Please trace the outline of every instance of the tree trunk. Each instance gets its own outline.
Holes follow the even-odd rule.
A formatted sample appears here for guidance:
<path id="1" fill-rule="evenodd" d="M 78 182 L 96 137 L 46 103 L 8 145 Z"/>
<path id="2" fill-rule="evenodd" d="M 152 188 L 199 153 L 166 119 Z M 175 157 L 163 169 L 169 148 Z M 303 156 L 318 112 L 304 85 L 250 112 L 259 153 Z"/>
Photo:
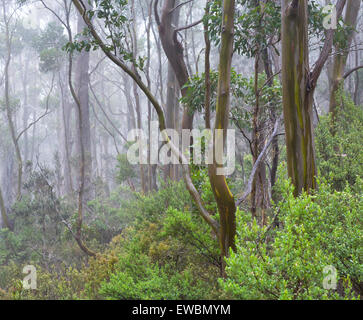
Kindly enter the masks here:
<path id="1" fill-rule="evenodd" d="M 132 0 L 131 4 L 131 8 L 133 19 L 132 32 L 133 30 L 133 38 L 132 51 L 133 57 L 135 60 L 137 59 L 138 51 L 137 41 L 136 26 L 135 24 L 137 23 L 136 18 L 134 3 L 134 0 Z M 141 107 L 140 100 L 138 92 L 138 87 L 136 83 L 137 82 L 133 82 L 133 92 L 135 100 L 136 107 L 137 123 L 137 127 L 140 131 L 142 128 L 142 124 Z M 141 185 L 142 193 L 146 194 L 147 190 L 146 180 L 145 177 L 144 164 L 140 163 L 139 165 L 140 173 Z M 132 67 L 133 72 L 138 73 L 134 63 Z"/>
<path id="2" fill-rule="evenodd" d="M 10 224 L 10 222 L 7 216 L 7 213 L 5 205 L 2 190 L 0 186 L 0 206 L 1 218 L 2 225 L 1 223 L 0 227 L 4 227 L 3 226 L 9 229 L 10 230 L 12 230 L 12 228 Z"/>
<path id="3" fill-rule="evenodd" d="M 69 196 L 73 194 L 72 173 L 72 168 L 70 160 L 71 148 L 72 143 L 71 142 L 71 134 L 70 125 L 69 121 L 71 116 L 71 107 L 66 95 L 64 86 L 61 75 L 59 72 L 59 85 L 61 93 L 61 105 L 62 127 L 62 133 L 63 137 L 62 142 L 62 151 L 63 167 L 64 185 L 64 189 L 65 195 Z"/>
<path id="4" fill-rule="evenodd" d="M 351 44 L 353 39 L 354 34 L 354 30 L 351 30 L 346 40 L 346 44 L 344 48 L 337 46 L 335 48 L 335 56 L 334 56 L 331 79 L 332 86 L 330 96 L 329 113 L 330 111 L 332 115 L 332 119 L 334 119 L 336 114 L 336 108 L 339 103 L 336 99 L 336 95 L 339 89 L 344 81 L 343 77 Z M 354 29 L 357 24 L 357 19 L 360 7 L 361 0 L 348 0 L 347 3 L 345 15 L 345 24 Z"/>
<path id="5" fill-rule="evenodd" d="M 81 112 L 76 112 L 77 119 L 82 127 L 82 130 L 77 131 L 77 150 L 81 149 L 81 144 L 83 145 L 84 155 L 84 164 L 79 164 L 84 166 L 84 201 L 87 202 L 92 199 L 92 191 L 91 187 L 92 173 L 91 136 L 89 102 L 89 73 L 90 53 L 86 51 L 82 51 L 77 58 L 75 70 L 76 74 L 76 86 L 77 94 L 80 104 Z M 81 33 L 86 26 L 82 17 L 78 14 L 77 29 L 78 33 Z"/>
<path id="6" fill-rule="evenodd" d="M 219 144 L 222 140 L 224 146 L 226 139 L 226 135 L 221 139 L 216 139 L 217 132 L 214 136 L 213 148 L 215 155 L 213 164 L 209 166 L 209 174 L 211 185 L 217 204 L 220 217 L 220 232 L 219 237 L 222 261 L 222 270 L 224 270 L 224 257 L 228 256 L 230 247 L 235 251 L 235 243 L 236 227 L 235 216 L 236 208 L 234 198 L 228 186 L 225 176 L 218 174 L 217 169 L 221 167 L 217 162 L 215 158 L 222 155 L 216 153 L 223 153 L 223 148 Z M 219 76 L 217 94 L 215 129 L 221 129 L 225 132 L 228 127 L 229 116 L 230 98 L 231 67 L 233 51 L 235 2 L 235 0 L 225 0 L 224 4 L 221 41 L 221 45 L 219 67 Z"/>
<path id="7" fill-rule="evenodd" d="M 22 182 L 23 166 L 22 158 L 20 148 L 18 141 L 16 130 L 13 119 L 13 114 L 12 114 L 10 98 L 9 77 L 9 70 L 11 59 L 11 46 L 9 28 L 9 19 L 6 14 L 6 7 L 5 0 L 3 0 L 3 15 L 5 23 L 5 31 L 6 53 L 5 68 L 4 72 L 5 92 L 5 101 L 6 113 L 10 132 L 12 141 L 14 145 L 18 166 L 17 181 L 17 186 L 16 190 L 17 198 L 18 201 L 21 197 Z"/>
<path id="8" fill-rule="evenodd" d="M 295 187 L 295 196 L 304 190 L 308 192 L 317 186 L 315 179 L 316 171 L 313 136 L 312 115 L 312 108 L 313 88 L 309 89 L 308 35 L 308 23 L 307 0 L 293 0 L 291 4 L 289 0 L 283 0 L 282 13 L 282 73 L 283 95 L 283 107 L 286 137 L 288 172 L 293 184 Z"/>
<path id="9" fill-rule="evenodd" d="M 265 129 L 261 120 L 262 120 L 263 110 L 261 109 L 259 100 L 260 96 L 258 82 L 259 74 L 263 73 L 262 56 L 262 52 L 258 52 L 255 58 L 255 95 L 256 99 L 254 109 L 252 124 L 252 133 L 253 165 L 255 164 L 264 146 L 265 140 Z M 268 189 L 268 185 L 266 173 L 266 165 L 264 161 L 261 161 L 258 167 L 255 175 L 253 181 L 251 193 L 251 210 L 252 216 L 258 218 L 263 225 L 265 221 L 265 211 L 269 206 L 270 202 Z"/>
<path id="10" fill-rule="evenodd" d="M 177 33 L 174 26 L 172 24 L 173 15 L 170 11 L 174 9 L 177 4 L 177 0 L 165 0 L 162 12 L 161 19 L 158 18 L 157 7 L 158 1 L 155 1 L 155 17 L 159 29 L 159 33 L 164 51 L 169 61 L 173 68 L 178 81 L 182 96 L 187 95 L 187 89 L 183 88 L 189 78 L 188 70 L 184 60 L 184 50 L 177 38 Z M 192 129 L 193 125 L 193 114 L 189 111 L 187 106 L 184 106 L 184 109 L 182 121 L 182 129 Z"/>

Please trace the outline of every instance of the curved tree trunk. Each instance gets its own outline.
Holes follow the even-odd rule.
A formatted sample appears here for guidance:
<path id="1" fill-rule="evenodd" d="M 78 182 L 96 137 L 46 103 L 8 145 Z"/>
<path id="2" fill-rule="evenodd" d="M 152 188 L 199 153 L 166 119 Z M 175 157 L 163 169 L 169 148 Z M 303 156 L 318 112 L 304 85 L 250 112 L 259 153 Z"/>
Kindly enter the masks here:
<path id="1" fill-rule="evenodd" d="M 172 11 L 177 4 L 177 0 L 165 0 L 160 19 L 157 10 L 158 0 L 156 0 L 154 8 L 156 21 L 158 25 L 159 33 L 163 48 L 168 60 L 173 68 L 183 97 L 187 94 L 187 89 L 183 88 L 189 78 L 189 74 L 184 58 L 184 48 L 178 40 L 177 38 L 177 34 L 173 25 L 172 26 L 173 17 L 176 13 Z M 182 129 L 192 129 L 193 125 L 193 114 L 188 109 L 185 105 L 182 120 Z"/>
<path id="2" fill-rule="evenodd" d="M 228 126 L 229 117 L 230 97 L 231 67 L 233 51 L 235 0 L 224 0 L 220 58 L 219 65 L 219 76 L 217 94 L 215 129 L 222 129 L 225 133 Z M 224 257 L 228 256 L 230 247 L 235 251 L 235 241 L 236 229 L 235 216 L 236 208 L 234 198 L 228 186 L 225 175 L 218 175 L 217 169 L 221 166 L 216 163 L 217 153 L 214 157 L 214 163 L 209 166 L 209 174 L 211 185 L 218 208 L 220 217 L 220 231 L 219 238 L 221 250 L 222 262 L 222 270 L 224 270 Z M 221 139 L 216 139 L 217 132 L 214 136 L 213 151 L 216 153 L 223 152 L 223 146 L 218 144 L 222 141 L 224 146 L 226 139 L 226 135 Z"/>

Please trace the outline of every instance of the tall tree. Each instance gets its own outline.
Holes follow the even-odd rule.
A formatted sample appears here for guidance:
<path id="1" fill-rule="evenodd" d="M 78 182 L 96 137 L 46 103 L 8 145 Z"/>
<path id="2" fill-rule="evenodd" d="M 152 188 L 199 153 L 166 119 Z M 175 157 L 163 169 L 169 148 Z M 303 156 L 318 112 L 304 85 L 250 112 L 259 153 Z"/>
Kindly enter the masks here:
<path id="1" fill-rule="evenodd" d="M 228 127 L 229 118 L 230 98 L 231 70 L 233 51 L 234 29 L 235 0 L 225 0 L 223 3 L 223 9 L 221 43 L 221 47 L 219 61 L 219 75 L 217 92 L 216 115 L 214 128 L 224 130 L 224 136 L 222 140 L 215 136 L 213 149 L 215 153 L 223 152 L 223 146 L 219 145 L 222 141 L 224 146 L 226 139 L 225 131 Z M 213 164 L 209 166 L 209 175 L 212 189 L 218 206 L 220 218 L 220 233 L 219 238 L 222 257 L 228 256 L 230 248 L 235 249 L 236 222 L 235 217 L 236 207 L 234 198 L 228 186 L 225 175 L 218 174 L 217 168 L 221 167 L 217 162 L 218 155 L 216 153 Z"/>
<path id="2" fill-rule="evenodd" d="M 76 118 L 81 129 L 76 131 L 76 146 L 77 154 L 81 155 L 81 147 L 84 151 L 84 160 L 78 159 L 79 161 L 83 161 L 83 163 L 79 163 L 79 167 L 84 166 L 84 201 L 86 202 L 92 199 L 91 193 L 92 165 L 91 140 L 91 133 L 89 99 L 89 83 L 90 79 L 89 75 L 90 53 L 91 52 L 83 50 L 78 56 L 75 64 L 76 82 L 75 87 L 79 101 L 80 109 L 76 108 Z M 78 13 L 77 27 L 77 31 L 80 35 L 86 27 L 82 17 Z M 85 4 L 88 10 L 90 6 L 86 0 Z"/>
<path id="3" fill-rule="evenodd" d="M 315 64 L 314 68 L 310 73 L 309 60 L 308 37 L 308 4 L 307 0 L 282 0 L 282 73 L 283 95 L 283 107 L 286 138 L 288 172 L 294 186 L 295 186 L 295 196 L 304 190 L 308 192 L 316 187 L 316 167 L 313 134 L 312 114 L 313 96 L 318 78 L 331 50 L 333 43 L 334 29 L 326 30 L 326 39 L 318 59 Z M 340 17 L 346 0 L 339 0 L 337 4 L 337 17 Z"/>
<path id="4" fill-rule="evenodd" d="M 17 162 L 18 165 L 16 193 L 18 201 L 21 197 L 22 184 L 23 170 L 23 162 L 19 142 L 18 136 L 16 130 L 15 123 L 13 117 L 13 112 L 11 104 L 10 95 L 10 76 L 9 71 L 12 55 L 12 33 L 10 29 L 10 25 L 13 14 L 8 15 L 7 8 L 10 8 L 9 3 L 5 0 L 2 1 L 3 12 L 3 16 L 5 27 L 5 35 L 6 57 L 4 74 L 5 92 L 5 101 L 6 113 L 12 141 L 14 145 Z"/>
<path id="5" fill-rule="evenodd" d="M 179 85 L 173 67 L 169 61 L 168 65 L 167 82 L 166 106 L 165 107 L 166 122 L 167 128 L 174 129 L 179 126 L 175 122 L 176 113 L 179 113 L 178 107 Z M 167 179 L 176 180 L 176 166 L 170 164 L 166 166 L 165 171 L 165 178 Z M 171 17 L 171 23 L 173 26 L 177 26 L 179 21 L 179 8 L 172 13 L 170 13 Z"/>

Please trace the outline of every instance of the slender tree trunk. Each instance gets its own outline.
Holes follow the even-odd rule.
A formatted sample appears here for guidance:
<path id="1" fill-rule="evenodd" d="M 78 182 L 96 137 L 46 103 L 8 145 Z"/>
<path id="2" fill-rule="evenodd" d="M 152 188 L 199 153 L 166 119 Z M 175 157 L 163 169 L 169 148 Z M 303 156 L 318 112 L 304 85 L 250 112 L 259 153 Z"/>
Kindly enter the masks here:
<path id="1" fill-rule="evenodd" d="M 346 43 L 344 48 L 336 46 L 335 50 L 335 54 L 333 62 L 332 73 L 332 77 L 331 81 L 332 85 L 330 96 L 329 112 L 332 114 L 332 119 L 334 120 L 336 113 L 336 108 L 339 103 L 336 98 L 337 93 L 344 81 L 343 77 L 351 44 L 353 39 L 354 34 L 354 30 L 351 30 L 348 35 L 346 39 Z M 360 7 L 361 0 L 347 0 L 347 3 L 345 15 L 345 24 L 354 29 L 356 28 L 357 23 L 357 19 Z"/>
<path id="2" fill-rule="evenodd" d="M 24 101 L 23 106 L 23 128 L 27 128 L 28 124 L 29 113 L 28 102 L 28 79 L 29 59 L 26 59 L 25 64 L 25 69 L 22 80 L 23 92 Z M 28 131 L 27 129 L 24 133 L 24 139 L 23 137 L 24 145 L 23 149 L 24 151 L 24 159 L 25 163 L 28 160 L 29 156 L 29 146 Z M 25 179 L 26 181 L 26 176 Z"/>
<path id="3" fill-rule="evenodd" d="M 6 5 L 5 0 L 3 0 L 3 15 L 5 23 L 5 33 L 6 55 L 5 68 L 4 72 L 5 92 L 5 104 L 8 123 L 12 141 L 14 145 L 17 162 L 18 166 L 17 179 L 17 185 L 16 189 L 17 199 L 18 201 L 21 197 L 22 181 L 23 169 L 23 165 L 21 153 L 20 148 L 18 141 L 16 130 L 13 118 L 13 113 L 11 109 L 10 94 L 9 81 L 10 83 L 9 74 L 9 70 L 11 59 L 11 44 L 9 26 L 9 19 L 6 13 Z"/>
<path id="4" fill-rule="evenodd" d="M 133 92 L 136 106 L 137 124 L 138 129 L 142 130 L 142 124 L 141 107 L 137 84 L 133 81 Z M 135 60 L 137 59 L 138 49 L 137 44 L 136 23 L 137 23 L 136 18 L 134 3 L 134 0 L 132 0 L 131 4 L 133 20 L 132 30 L 133 32 L 133 42 L 132 49 L 133 56 Z M 145 194 L 147 192 L 147 188 L 145 176 L 144 164 L 140 163 L 139 167 L 140 169 L 141 188 L 143 193 Z M 134 63 L 132 67 L 133 71 L 133 72 L 137 73 L 137 70 Z"/>
<path id="5" fill-rule="evenodd" d="M 359 89 L 360 81 L 359 72 L 356 72 L 356 77 L 354 95 L 353 100 L 356 105 L 359 105 L 360 101 L 359 96 L 360 98 L 360 93 Z M 355 67 L 357 67 L 361 64 L 359 64 L 359 60 L 360 52 L 357 50 L 356 49 L 355 56 Z M 356 36 L 354 39 L 355 46 L 357 46 Z"/>
<path id="6" fill-rule="evenodd" d="M 278 136 L 274 136 L 272 143 L 272 160 L 270 176 L 271 192 L 271 196 L 274 201 L 275 199 L 273 188 L 275 184 L 279 158 L 279 151 Z M 266 47 L 263 51 L 261 56 L 264 63 L 264 67 L 267 79 L 270 79 L 267 84 L 270 88 L 273 84 L 273 77 L 272 64 L 269 55 L 270 52 Z M 270 123 L 273 125 L 277 120 L 277 113 L 278 105 L 273 104 L 275 105 L 271 105 L 269 112 Z"/>
<path id="7" fill-rule="evenodd" d="M 90 53 L 86 51 L 82 51 L 77 58 L 75 69 L 76 73 L 76 88 L 79 101 L 80 102 L 81 112 L 76 112 L 77 119 L 82 127 L 83 130 L 77 131 L 77 150 L 81 149 L 80 145 L 83 144 L 84 154 L 84 164 L 80 164 L 84 166 L 84 201 L 87 202 L 92 199 L 92 187 L 91 183 L 92 177 L 92 164 L 91 141 L 90 115 L 89 106 L 89 73 Z M 81 33 L 86 26 L 82 17 L 78 14 L 77 27 L 78 33 Z"/>
<path id="8" fill-rule="evenodd" d="M 169 61 L 168 65 L 167 84 L 167 90 L 165 111 L 166 121 L 166 125 L 168 129 L 176 129 L 175 123 L 175 119 L 176 115 L 178 106 L 178 96 L 179 88 L 177 78 L 174 71 L 173 67 Z M 165 180 L 176 180 L 175 173 L 175 165 L 170 164 L 165 166 Z M 175 10 L 171 15 L 171 25 L 178 26 L 179 20 L 179 10 Z M 178 3 L 176 1 L 175 5 Z"/>
<path id="9" fill-rule="evenodd" d="M 63 152 L 62 151 L 63 157 L 63 172 L 64 180 L 65 194 L 69 196 L 73 193 L 72 172 L 72 168 L 70 160 L 71 148 L 72 143 L 71 142 L 71 134 L 70 125 L 69 121 L 71 116 L 71 107 L 69 102 L 66 96 L 64 85 L 62 81 L 61 74 L 59 74 L 59 85 L 61 93 L 61 108 L 63 136 L 62 142 L 63 142 L 62 148 Z"/>
<path id="10" fill-rule="evenodd" d="M 2 226 L 1 224 L 0 227 L 4 227 L 10 229 L 8 230 L 12 230 L 12 228 L 10 224 L 10 222 L 8 218 L 6 209 L 4 200 L 2 190 L 0 185 L 0 206 Z"/>
<path id="11" fill-rule="evenodd" d="M 262 52 L 259 52 L 255 58 L 255 95 L 256 99 L 254 109 L 252 124 L 252 133 L 253 165 L 254 165 L 263 149 L 265 141 L 265 129 L 263 126 L 262 119 L 263 111 L 260 105 L 260 90 L 258 86 L 258 79 L 263 70 Z M 263 225 L 265 221 L 265 210 L 270 206 L 270 202 L 266 172 L 266 167 L 265 162 L 261 161 L 254 177 L 251 193 L 251 212 L 254 217 L 258 217 Z"/>
<path id="12" fill-rule="evenodd" d="M 83 109 L 79 98 L 74 88 L 73 83 L 72 77 L 73 69 L 73 54 L 74 53 L 70 52 L 68 58 L 68 85 L 71 92 L 72 97 L 76 105 L 78 111 L 77 132 L 79 139 L 78 141 L 80 150 L 79 173 L 78 205 L 76 232 L 74 233 L 70 226 L 69 229 L 72 234 L 78 245 L 83 252 L 89 256 L 94 256 L 97 255 L 84 244 L 82 235 L 83 215 L 84 202 L 85 180 L 85 173 L 86 153 L 82 138 L 83 136 L 83 125 L 82 121 L 83 117 L 82 113 Z M 73 43 L 73 38 L 71 29 L 70 24 L 70 6 L 68 6 L 66 1 L 64 1 L 65 6 L 66 18 L 66 23 L 65 23 L 67 30 L 69 43 Z M 87 96 L 88 94 L 88 87 L 89 79 L 87 82 Z"/>
<path id="13" fill-rule="evenodd" d="M 225 131 L 228 127 L 229 116 L 230 98 L 231 67 L 233 51 L 235 2 L 235 0 L 224 0 L 223 9 L 221 44 L 219 66 L 219 77 L 217 95 L 215 129 L 221 129 Z M 219 238 L 221 250 L 222 264 L 222 270 L 224 270 L 224 257 L 228 256 L 230 247 L 235 250 L 236 223 L 235 218 L 236 208 L 234 198 L 228 186 L 225 176 L 218 174 L 217 169 L 221 167 L 216 161 L 217 153 L 223 152 L 223 148 L 219 143 L 226 140 L 226 135 L 221 139 L 216 139 L 215 133 L 213 147 L 216 154 L 214 158 L 214 163 L 209 166 L 209 174 L 211 185 L 218 207 L 220 218 L 220 233 Z"/>
<path id="14" fill-rule="evenodd" d="M 147 40 L 147 59 L 146 68 L 147 88 L 151 91 L 150 65 L 151 57 L 151 41 L 150 36 L 152 24 L 152 1 L 149 2 L 148 12 L 147 19 L 145 15 L 143 20 L 147 21 L 147 25 L 145 21 L 145 24 Z M 148 150 L 147 155 L 148 164 L 147 171 L 148 172 L 147 177 L 148 190 L 150 191 L 155 190 L 153 182 L 153 173 L 151 161 L 151 140 L 149 136 Z M 152 107 L 149 99 L 147 104 L 148 110 L 148 132 L 150 133 L 152 117 Z"/>
<path id="15" fill-rule="evenodd" d="M 128 79 L 127 75 L 123 74 L 124 88 L 124 92 L 126 100 L 127 108 L 127 125 L 128 131 L 129 131 L 136 128 L 136 120 L 134 108 L 130 92 L 131 92 L 130 80 Z"/>

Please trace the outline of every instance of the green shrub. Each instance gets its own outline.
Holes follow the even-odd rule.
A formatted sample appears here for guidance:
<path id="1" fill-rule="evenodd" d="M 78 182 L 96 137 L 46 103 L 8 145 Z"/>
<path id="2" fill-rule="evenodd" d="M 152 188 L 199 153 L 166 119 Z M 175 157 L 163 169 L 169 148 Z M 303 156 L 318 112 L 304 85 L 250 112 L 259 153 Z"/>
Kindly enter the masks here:
<path id="1" fill-rule="evenodd" d="M 259 226 L 256 221 L 251 219 L 250 213 L 238 212 L 238 221 L 237 252 L 232 252 L 227 260 L 227 266 L 226 270 L 228 277 L 226 281 L 220 281 L 227 294 L 234 298 L 241 299 L 322 299 L 353 298 L 360 294 L 359 288 L 362 278 L 361 244 L 362 240 L 362 180 L 357 181 L 357 193 L 353 192 L 348 188 L 340 192 L 331 190 L 329 186 L 322 184 L 314 196 L 303 194 L 296 199 L 293 195 L 293 188 L 287 179 L 283 179 L 278 186 L 282 199 L 274 208 L 274 217 L 278 217 L 280 228 L 273 227 L 272 220 L 268 226 Z M 323 288 L 324 268 L 331 265 L 338 271 L 338 290 L 327 290 Z"/>
<path id="2" fill-rule="evenodd" d="M 321 176 L 327 179 L 332 185 L 335 190 L 343 190 L 347 184 L 353 185 L 358 177 L 363 178 L 363 150 L 362 146 L 363 136 L 363 110 L 362 106 L 356 106 L 349 96 L 344 93 L 338 92 L 338 97 L 337 101 L 341 101 L 341 105 L 337 107 L 335 121 L 333 122 L 330 114 L 326 116 L 321 117 L 320 122 L 315 131 L 316 135 L 316 145 L 317 163 Z"/>

